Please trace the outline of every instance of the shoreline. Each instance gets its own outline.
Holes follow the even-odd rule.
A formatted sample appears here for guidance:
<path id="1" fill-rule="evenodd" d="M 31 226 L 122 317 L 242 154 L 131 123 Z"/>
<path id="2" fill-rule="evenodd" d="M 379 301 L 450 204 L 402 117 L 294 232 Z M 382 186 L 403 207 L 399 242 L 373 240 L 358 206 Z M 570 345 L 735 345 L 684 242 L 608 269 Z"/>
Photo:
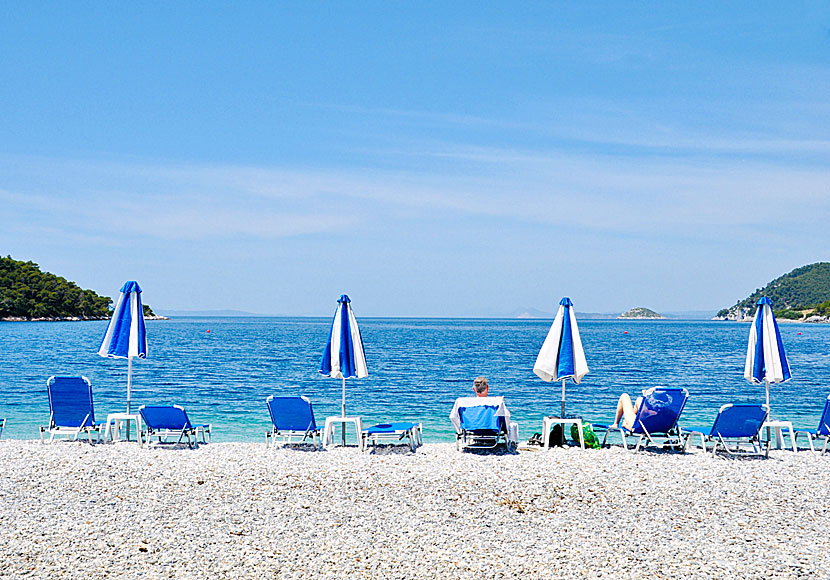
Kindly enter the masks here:
<path id="1" fill-rule="evenodd" d="M 616 578 L 671 577 L 793 578 L 830 576 L 830 517 L 824 505 L 830 486 L 825 475 L 830 457 L 773 450 L 769 460 L 732 460 L 694 452 L 683 455 L 647 452 L 634 455 L 617 448 L 599 451 L 568 448 L 506 455 L 458 453 L 452 444 L 426 444 L 413 454 L 386 448 L 365 454 L 352 447 L 319 452 L 296 449 L 266 449 L 262 443 L 212 443 L 191 451 L 185 448 L 144 449 L 129 443 L 98 445 L 1 440 L 0 457 L 6 476 L 0 480 L 0 578 L 77 576 L 283 578 L 569 578 L 606 576 Z"/>
<path id="2" fill-rule="evenodd" d="M 15 317 L 5 317 L 0 318 L 0 322 L 82 322 L 95 321 L 110 320 L 109 317 L 42 317 L 37 318 Z M 169 317 L 155 315 L 153 316 L 145 316 L 143 320 L 169 320 Z"/>

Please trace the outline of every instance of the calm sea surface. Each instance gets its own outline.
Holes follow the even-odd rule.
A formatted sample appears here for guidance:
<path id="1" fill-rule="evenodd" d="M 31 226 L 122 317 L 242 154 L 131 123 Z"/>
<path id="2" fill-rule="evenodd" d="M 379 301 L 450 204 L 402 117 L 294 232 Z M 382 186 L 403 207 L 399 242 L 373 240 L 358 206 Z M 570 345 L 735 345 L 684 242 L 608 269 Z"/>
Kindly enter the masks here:
<path id="1" fill-rule="evenodd" d="M 194 421 L 213 423 L 215 441 L 262 441 L 269 422 L 265 401 L 267 395 L 304 394 L 311 398 L 318 421 L 340 413 L 341 381 L 320 376 L 317 371 L 329 330 L 330 318 L 181 318 L 148 322 L 149 358 L 133 363 L 133 405 L 180 403 Z M 455 398 L 472 394 L 472 379 L 480 374 L 489 377 L 491 394 L 504 395 L 523 439 L 541 428 L 542 417 L 559 411 L 562 386 L 541 381 L 531 370 L 550 325 L 550 320 L 410 319 L 363 319 L 359 319 L 370 377 L 347 381 L 347 413 L 361 415 L 366 423 L 400 420 L 422 420 L 425 441 L 452 441 L 453 433 L 448 417 Z M 764 387 L 747 383 L 742 377 L 748 330 L 748 324 L 702 321 L 583 321 L 578 322 L 590 370 L 580 385 L 567 384 L 567 411 L 597 422 L 611 418 L 620 392 L 636 393 L 653 385 L 684 386 L 692 393 L 683 415 L 684 424 L 711 424 L 719 405 L 729 402 L 764 402 Z M 125 410 L 127 360 L 101 358 L 96 354 L 107 323 L 97 322 L 31 323 L 0 322 L 0 417 L 7 417 L 6 438 L 37 438 L 39 424 L 47 423 L 49 412 L 45 382 L 50 375 L 85 375 L 93 385 L 96 417 L 102 421 L 108 412 Z M 771 387 L 772 416 L 814 428 L 830 388 L 830 325 L 781 324 L 781 331 L 794 379 Z"/>

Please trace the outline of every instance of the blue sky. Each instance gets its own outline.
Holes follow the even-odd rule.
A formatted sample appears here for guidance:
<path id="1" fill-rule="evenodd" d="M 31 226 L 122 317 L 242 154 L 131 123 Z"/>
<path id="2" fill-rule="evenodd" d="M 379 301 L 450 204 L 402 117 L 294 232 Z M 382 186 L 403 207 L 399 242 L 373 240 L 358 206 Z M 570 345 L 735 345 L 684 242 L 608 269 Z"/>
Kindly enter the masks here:
<path id="1" fill-rule="evenodd" d="M 233 309 L 288 315 L 330 315 L 341 292 L 350 293 L 358 316 L 491 316 L 527 307 L 553 311 L 564 294 L 583 312 L 614 312 L 642 305 L 661 311 L 718 309 L 730 305 L 783 272 L 830 256 L 830 7 L 825 3 L 387 3 L 20 3 L 0 5 L 0 250 L 113 297 L 126 279 L 138 279 L 155 309 Z"/>

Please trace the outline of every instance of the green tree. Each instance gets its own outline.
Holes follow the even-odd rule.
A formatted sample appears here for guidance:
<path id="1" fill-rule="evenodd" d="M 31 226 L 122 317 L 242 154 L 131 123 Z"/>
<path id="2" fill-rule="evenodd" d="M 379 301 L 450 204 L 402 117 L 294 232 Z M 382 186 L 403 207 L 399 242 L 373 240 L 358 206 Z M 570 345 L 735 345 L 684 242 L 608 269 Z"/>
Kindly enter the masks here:
<path id="1" fill-rule="evenodd" d="M 26 262 L 15 260 L 10 256 L 0 258 L 0 317 L 43 318 L 63 318 L 68 317 L 91 318 L 109 318 L 111 299 L 105 296 L 100 296 L 91 290 L 83 290 L 74 283 L 54 274 L 41 271 L 38 265 L 31 261 Z"/>

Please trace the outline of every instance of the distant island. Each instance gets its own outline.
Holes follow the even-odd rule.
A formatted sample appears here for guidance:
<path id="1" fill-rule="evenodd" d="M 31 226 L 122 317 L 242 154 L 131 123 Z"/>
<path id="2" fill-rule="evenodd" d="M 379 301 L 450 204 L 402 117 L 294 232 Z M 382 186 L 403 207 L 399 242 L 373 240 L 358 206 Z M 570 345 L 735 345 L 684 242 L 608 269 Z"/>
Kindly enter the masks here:
<path id="1" fill-rule="evenodd" d="M 797 268 L 768 283 L 765 287 L 757 290 L 731 307 L 720 310 L 714 318 L 716 320 L 730 320 L 737 321 L 750 320 L 754 317 L 757 301 L 762 297 L 768 297 L 772 301 L 775 316 L 779 319 L 806 322 L 830 322 L 830 262 L 819 262 Z"/>
<path id="2" fill-rule="evenodd" d="M 623 313 L 616 318 L 621 319 L 665 319 L 666 317 L 650 309 L 643 307 L 635 307 Z"/>
<path id="3" fill-rule="evenodd" d="M 0 320 L 11 321 L 101 320 L 110 318 L 112 298 L 98 294 L 92 290 L 81 289 L 77 284 L 59 276 L 40 270 L 38 264 L 31 261 L 26 262 L 15 260 L 10 256 L 4 257 L 0 256 Z M 146 303 L 143 307 L 145 318 L 163 318 L 155 315 Z"/>

